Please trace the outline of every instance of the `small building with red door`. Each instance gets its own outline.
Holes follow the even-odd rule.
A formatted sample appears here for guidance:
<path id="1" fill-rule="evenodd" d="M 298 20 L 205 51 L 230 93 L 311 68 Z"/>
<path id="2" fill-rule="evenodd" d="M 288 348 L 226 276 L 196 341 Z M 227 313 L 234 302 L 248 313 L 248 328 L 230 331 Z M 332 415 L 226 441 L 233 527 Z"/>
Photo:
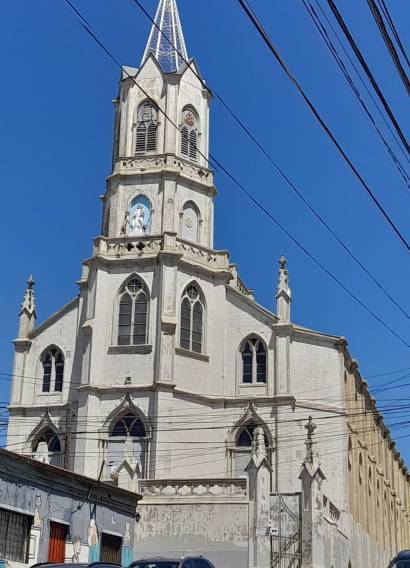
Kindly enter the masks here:
<path id="1" fill-rule="evenodd" d="M 125 567 L 134 559 L 133 535 L 139 495 L 106 483 L 6 450 L 0 448 L 0 562 L 11 568 L 21 568 L 39 562 L 71 562 L 76 563 L 100 561 L 122 563 Z"/>

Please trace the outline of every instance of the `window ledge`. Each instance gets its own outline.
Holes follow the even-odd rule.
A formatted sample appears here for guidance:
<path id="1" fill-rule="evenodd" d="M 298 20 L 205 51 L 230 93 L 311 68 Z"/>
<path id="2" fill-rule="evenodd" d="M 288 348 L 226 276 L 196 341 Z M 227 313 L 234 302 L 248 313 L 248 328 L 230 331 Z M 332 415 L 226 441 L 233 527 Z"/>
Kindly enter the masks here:
<path id="1" fill-rule="evenodd" d="M 209 356 L 204 354 L 191 351 L 180 347 L 176 347 L 175 350 L 176 354 L 206 362 L 209 362 Z"/>
<path id="2" fill-rule="evenodd" d="M 109 354 L 147 354 L 152 352 L 152 345 L 144 344 L 146 345 L 123 345 L 111 346 L 107 349 Z"/>
<path id="3" fill-rule="evenodd" d="M 264 383 L 240 383 L 240 388 L 252 388 L 257 387 L 262 388 L 266 388 L 267 384 L 266 382 Z"/>

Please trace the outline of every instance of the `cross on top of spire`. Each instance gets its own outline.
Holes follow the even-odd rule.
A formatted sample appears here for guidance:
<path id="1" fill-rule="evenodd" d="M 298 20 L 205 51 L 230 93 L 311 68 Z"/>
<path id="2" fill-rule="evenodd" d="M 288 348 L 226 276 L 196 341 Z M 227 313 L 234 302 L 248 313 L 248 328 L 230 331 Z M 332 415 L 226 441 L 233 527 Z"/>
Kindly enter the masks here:
<path id="1" fill-rule="evenodd" d="M 160 0 L 160 2 L 155 17 L 155 24 L 153 24 L 143 58 L 142 64 L 151 52 L 153 54 L 161 66 L 164 72 L 169 73 L 176 71 L 184 61 L 188 59 L 182 28 L 176 3 L 176 0 Z"/>

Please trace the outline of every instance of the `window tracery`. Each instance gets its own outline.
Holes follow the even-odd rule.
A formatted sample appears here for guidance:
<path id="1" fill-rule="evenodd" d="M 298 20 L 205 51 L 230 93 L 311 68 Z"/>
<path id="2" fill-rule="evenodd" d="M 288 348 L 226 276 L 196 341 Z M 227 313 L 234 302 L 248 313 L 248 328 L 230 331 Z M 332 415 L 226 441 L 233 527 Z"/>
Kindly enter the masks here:
<path id="1" fill-rule="evenodd" d="M 62 353 L 57 347 L 49 347 L 43 354 L 41 360 L 43 371 L 42 392 L 46 393 L 51 391 L 58 392 L 62 392 L 64 373 L 64 358 Z"/>
<path id="2" fill-rule="evenodd" d="M 118 345 L 143 345 L 147 343 L 148 333 L 148 319 L 149 297 L 148 291 L 142 281 L 135 276 L 125 285 L 122 293 L 119 299 L 118 322 Z"/>
<path id="3" fill-rule="evenodd" d="M 194 284 L 190 284 L 185 290 L 181 302 L 181 318 L 180 341 L 180 347 L 197 353 L 201 353 L 203 348 L 203 337 L 204 315 L 205 310 L 203 301 L 200 293 L 198 289 Z"/>
<path id="4" fill-rule="evenodd" d="M 242 384 L 266 383 L 266 351 L 264 343 L 258 337 L 251 337 L 244 342 L 241 348 L 242 370 Z"/>

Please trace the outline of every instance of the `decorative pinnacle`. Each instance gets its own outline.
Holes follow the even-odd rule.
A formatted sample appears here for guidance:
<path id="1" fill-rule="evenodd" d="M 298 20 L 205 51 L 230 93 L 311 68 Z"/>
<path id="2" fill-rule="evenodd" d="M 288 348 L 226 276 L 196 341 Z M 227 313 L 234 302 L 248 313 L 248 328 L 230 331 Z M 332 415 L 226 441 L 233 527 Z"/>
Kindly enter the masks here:
<path id="1" fill-rule="evenodd" d="M 278 280 L 277 295 L 284 290 L 290 297 L 289 280 L 287 266 L 287 262 L 286 258 L 282 255 L 279 260 L 279 276 Z"/>
<path id="2" fill-rule="evenodd" d="M 253 438 L 253 454 L 258 460 L 262 460 L 267 454 L 265 440 L 264 432 L 262 427 L 258 426 L 254 429 Z"/>
<path id="3" fill-rule="evenodd" d="M 21 315 L 25 309 L 30 315 L 35 314 L 36 305 L 35 302 L 34 286 L 35 284 L 33 277 L 30 275 L 27 282 L 27 286 L 19 315 Z"/>
<path id="4" fill-rule="evenodd" d="M 305 463 L 313 464 L 314 459 L 313 446 L 314 442 L 313 441 L 313 436 L 315 431 L 317 427 L 313 422 L 312 416 L 309 416 L 308 423 L 304 426 L 307 431 L 307 436 L 305 444 L 307 450 L 306 454 Z"/>
<path id="5" fill-rule="evenodd" d="M 150 53 L 153 54 L 161 66 L 164 72 L 169 73 L 175 72 L 188 57 L 181 24 L 177 7 L 176 0 L 160 0 L 143 58 L 142 65 Z"/>

